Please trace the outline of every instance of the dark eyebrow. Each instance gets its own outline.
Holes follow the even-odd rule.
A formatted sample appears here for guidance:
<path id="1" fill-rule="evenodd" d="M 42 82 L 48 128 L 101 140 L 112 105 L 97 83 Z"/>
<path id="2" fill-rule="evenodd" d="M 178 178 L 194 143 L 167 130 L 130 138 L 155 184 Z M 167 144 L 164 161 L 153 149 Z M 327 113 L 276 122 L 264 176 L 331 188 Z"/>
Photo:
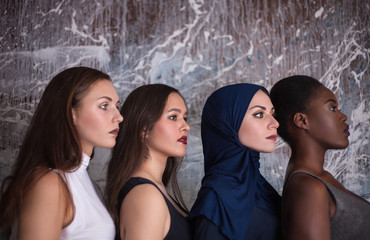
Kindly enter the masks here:
<path id="1" fill-rule="evenodd" d="M 266 110 L 266 107 L 258 105 L 256 105 L 248 109 L 250 110 L 256 108 L 260 108 L 264 110 Z"/>
<path id="2" fill-rule="evenodd" d="M 169 112 L 174 111 L 180 113 L 181 113 L 181 110 L 177 108 L 172 108 L 167 111 Z M 187 115 L 187 112 L 185 112 L 184 115 Z"/>
<path id="3" fill-rule="evenodd" d="M 324 103 L 333 102 L 335 104 L 337 104 L 337 101 L 334 99 L 329 99 Z"/>
<path id="4" fill-rule="evenodd" d="M 97 99 L 105 99 L 111 102 L 113 101 L 113 99 L 107 96 L 103 96 Z M 120 104 L 120 100 L 118 100 L 116 104 Z"/>
<path id="5" fill-rule="evenodd" d="M 111 98 L 107 96 L 103 96 L 97 99 L 107 99 L 107 100 L 112 102 L 113 101 L 112 98 Z"/>

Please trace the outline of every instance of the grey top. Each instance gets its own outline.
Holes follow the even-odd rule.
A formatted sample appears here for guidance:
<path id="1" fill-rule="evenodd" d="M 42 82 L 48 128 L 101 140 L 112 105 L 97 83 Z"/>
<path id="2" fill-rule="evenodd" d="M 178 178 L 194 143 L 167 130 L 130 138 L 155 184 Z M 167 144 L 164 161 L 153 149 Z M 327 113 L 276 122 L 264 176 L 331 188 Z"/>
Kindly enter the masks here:
<path id="1" fill-rule="evenodd" d="M 291 173 L 287 181 L 288 182 L 292 175 L 299 172 L 307 174 L 317 179 L 323 183 L 326 187 L 329 193 L 336 205 L 336 211 L 334 215 L 330 220 L 331 240 L 370 240 L 370 203 L 361 200 L 331 185 L 320 178 L 306 171 L 302 170 L 297 170 Z"/>

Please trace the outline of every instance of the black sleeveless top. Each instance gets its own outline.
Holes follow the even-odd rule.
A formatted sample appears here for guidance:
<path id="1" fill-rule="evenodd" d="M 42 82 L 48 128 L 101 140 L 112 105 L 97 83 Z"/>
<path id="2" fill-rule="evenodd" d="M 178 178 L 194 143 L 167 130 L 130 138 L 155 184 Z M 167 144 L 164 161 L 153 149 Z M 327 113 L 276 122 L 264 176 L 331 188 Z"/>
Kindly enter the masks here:
<path id="1" fill-rule="evenodd" d="M 164 240 L 190 240 L 192 234 L 189 221 L 181 214 L 178 211 L 157 186 L 151 181 L 147 179 L 139 177 L 135 177 L 128 180 L 127 182 L 121 190 L 118 196 L 117 201 L 117 205 L 118 217 L 120 214 L 121 206 L 124 199 L 131 189 L 138 185 L 143 184 L 151 184 L 157 188 L 160 191 L 164 198 L 168 207 L 171 218 L 170 228 Z M 116 240 L 121 240 L 119 232 L 116 232 Z"/>

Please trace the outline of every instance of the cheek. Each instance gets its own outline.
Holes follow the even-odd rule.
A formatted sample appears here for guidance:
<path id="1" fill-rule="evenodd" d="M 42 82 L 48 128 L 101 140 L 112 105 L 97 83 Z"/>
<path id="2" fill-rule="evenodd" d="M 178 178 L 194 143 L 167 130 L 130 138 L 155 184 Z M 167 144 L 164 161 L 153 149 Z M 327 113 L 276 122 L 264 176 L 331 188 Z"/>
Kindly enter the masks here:
<path id="1" fill-rule="evenodd" d="M 86 118 L 85 117 L 86 125 L 96 128 L 100 128 L 104 126 L 104 122 L 102 118 L 99 118 L 99 116 L 93 115 L 94 116 L 90 116 Z"/>
<path id="2" fill-rule="evenodd" d="M 316 116 L 315 122 L 312 122 L 311 126 L 313 127 L 312 133 L 314 138 L 329 148 L 343 148 L 347 146 L 348 144 L 348 139 L 344 133 L 339 127 L 339 123 L 335 117 L 330 116 L 326 115 L 321 115 L 323 116 Z"/>
<path id="3" fill-rule="evenodd" d="M 81 113 L 77 122 L 79 123 L 76 126 L 79 131 L 81 130 L 84 131 L 92 131 L 94 132 L 100 128 L 102 128 L 104 123 L 104 122 L 100 116 L 96 113 L 92 111 L 85 111 Z"/>
<path id="4" fill-rule="evenodd" d="M 164 124 L 160 122 L 157 122 L 157 123 L 152 130 L 149 136 L 149 141 L 150 143 L 154 141 L 161 141 L 161 142 L 166 139 L 168 135 L 172 135 L 168 133 L 169 131 L 168 127 Z"/>
<path id="5" fill-rule="evenodd" d="M 239 131 L 238 134 L 239 140 L 243 145 L 247 147 L 251 147 L 255 142 L 259 140 L 259 137 L 258 126 L 254 126 L 253 124 L 249 124 L 246 126 L 242 126 Z"/>
<path id="6" fill-rule="evenodd" d="M 334 133 L 336 128 L 336 124 L 334 120 L 333 122 L 333 119 L 327 116 L 323 115 L 319 115 L 314 118 L 316 120 L 311 124 L 313 124 L 312 126 L 315 132 L 315 133 L 326 136 L 330 135 L 330 133 Z"/>

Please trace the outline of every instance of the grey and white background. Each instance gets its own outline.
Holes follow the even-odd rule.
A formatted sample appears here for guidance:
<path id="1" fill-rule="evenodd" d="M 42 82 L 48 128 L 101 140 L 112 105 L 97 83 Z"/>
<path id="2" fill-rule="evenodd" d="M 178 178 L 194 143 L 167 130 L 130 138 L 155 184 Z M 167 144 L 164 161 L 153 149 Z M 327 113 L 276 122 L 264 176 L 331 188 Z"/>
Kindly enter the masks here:
<path id="1" fill-rule="evenodd" d="M 370 199 L 370 144 L 369 140 L 370 122 L 370 75 L 369 71 L 370 55 L 370 0 L 364 0 L 270 0 L 60 0 L 0 0 L 0 11 L 0 182 L 10 172 L 30 119 L 45 87 L 54 75 L 67 68 L 82 65 L 96 68 L 108 73 L 112 78 L 122 102 L 133 89 L 144 84 L 153 83 L 163 83 L 179 88 L 187 103 L 191 128 L 187 154 L 179 174 L 180 185 L 186 202 L 190 208 L 195 199 L 203 173 L 203 159 L 200 135 L 200 118 L 205 99 L 216 89 L 231 83 L 248 82 L 264 85 L 268 89 L 281 78 L 296 74 L 310 75 L 320 80 L 336 94 L 342 111 L 347 114 L 350 127 L 350 145 L 347 149 L 329 151 L 326 157 L 326 168 L 348 188 L 363 197 Z M 280 193 L 290 149 L 279 139 L 275 153 L 261 155 L 261 172 Z M 97 149 L 89 169 L 91 175 L 104 189 L 106 168 L 111 150 Z"/>

